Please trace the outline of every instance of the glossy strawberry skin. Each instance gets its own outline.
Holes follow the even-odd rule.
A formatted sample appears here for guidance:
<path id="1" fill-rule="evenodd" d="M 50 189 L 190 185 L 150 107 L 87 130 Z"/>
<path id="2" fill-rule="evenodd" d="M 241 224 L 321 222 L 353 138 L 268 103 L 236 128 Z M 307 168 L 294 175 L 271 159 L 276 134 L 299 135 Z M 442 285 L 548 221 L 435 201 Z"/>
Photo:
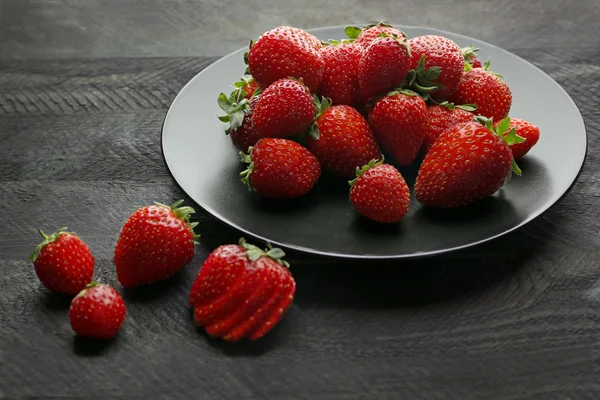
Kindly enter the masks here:
<path id="1" fill-rule="evenodd" d="M 390 36 L 396 35 L 399 38 L 403 38 L 404 36 L 403 32 L 395 28 L 379 24 L 372 27 L 363 30 L 356 39 L 354 43 L 363 47 L 366 48 L 384 32 Z"/>
<path id="2" fill-rule="evenodd" d="M 474 68 L 469 71 L 465 72 L 456 91 L 451 97 L 451 101 L 457 104 L 475 104 L 477 107 L 477 113 L 492 119 L 495 121 L 500 121 L 508 116 L 512 103 L 512 94 L 508 84 L 499 77 L 488 71 L 483 68 Z"/>
<path id="3" fill-rule="evenodd" d="M 316 92 L 323 75 L 324 63 L 317 47 L 317 43 L 309 39 L 306 32 L 302 33 L 296 28 L 282 26 L 273 29 L 261 35 L 248 52 L 248 65 L 252 76 L 259 86 L 264 89 L 276 81 L 283 78 L 292 77 L 303 80 L 312 93 Z"/>
<path id="4" fill-rule="evenodd" d="M 355 107 L 361 104 L 361 95 L 358 78 L 358 70 L 360 61 L 364 52 L 364 47 L 352 43 L 344 43 L 337 45 L 329 45 L 325 46 L 320 50 L 325 63 L 324 75 L 319 88 L 319 94 L 331 100 L 332 104 L 337 105 L 349 105 Z"/>
<path id="5" fill-rule="evenodd" d="M 248 81 L 250 82 L 245 83 L 242 89 L 244 92 L 244 98 L 250 100 L 253 96 L 255 92 L 258 88 L 258 84 L 253 80 Z"/>
<path id="6" fill-rule="evenodd" d="M 474 113 L 457 108 L 450 110 L 446 107 L 441 105 L 433 105 L 428 107 L 427 113 L 426 132 L 422 148 L 423 154 L 427 154 L 430 149 L 439 136 L 450 126 L 459 123 L 471 121 L 474 117 Z"/>
<path id="7" fill-rule="evenodd" d="M 72 300 L 69 312 L 69 316 L 71 325 L 76 334 L 80 336 L 100 340 L 109 340 L 117 336 L 123 324 L 126 314 L 126 308 L 123 300 L 119 293 L 113 288 L 107 285 L 96 285 L 86 289 Z"/>
<path id="8" fill-rule="evenodd" d="M 523 137 L 526 141 L 509 145 L 509 146 L 512 151 L 514 159 L 517 160 L 523 157 L 530 151 L 532 147 L 536 145 L 540 137 L 540 131 L 537 126 L 525 120 L 517 118 L 511 117 L 510 122 L 509 130 L 514 128 L 517 135 Z M 495 123 L 496 127 L 500 121 L 499 121 Z"/>
<path id="9" fill-rule="evenodd" d="M 262 92 L 252 110 L 252 123 L 259 136 L 265 138 L 286 138 L 295 136 L 306 132 L 313 122 L 315 114 L 315 108 L 312 97 L 306 86 L 296 80 L 285 78 L 273 83 Z"/>
<path id="10" fill-rule="evenodd" d="M 480 200 L 497 192 L 504 184 L 510 175 L 513 158 L 509 147 L 502 139 L 482 125 L 474 121 L 454 125 L 448 128 L 438 139 L 425 157 L 419 171 L 415 186 L 416 199 L 421 203 L 428 206 L 440 208 L 448 208 L 464 206 Z"/>
<path id="11" fill-rule="evenodd" d="M 374 136 L 385 152 L 390 154 L 394 161 L 401 166 L 407 166 L 413 163 L 425 138 L 425 126 L 427 114 L 427 107 L 423 99 L 417 95 L 409 95 L 402 93 L 385 96 L 376 102 L 369 114 L 369 124 L 373 131 Z"/>
<path id="12" fill-rule="evenodd" d="M 250 147 L 255 145 L 261 137 L 255 129 L 252 120 L 252 111 L 259 97 L 255 96 L 250 99 L 250 110 L 246 112 L 241 126 L 236 129 L 232 129 L 229 133 L 233 145 L 240 151 L 247 152 Z"/>
<path id="13" fill-rule="evenodd" d="M 395 223 L 402 219 L 408 211 L 410 202 L 410 196 L 409 189 L 403 177 L 396 168 L 388 164 L 383 164 L 371 168 L 362 174 L 354 183 L 350 191 L 350 199 L 355 209 L 363 216 L 377 222 L 386 223 Z"/>
<path id="14" fill-rule="evenodd" d="M 381 152 L 365 118 L 353 108 L 345 105 L 339 105 L 328 108 L 316 121 L 319 132 L 319 140 L 309 136 L 307 140 L 307 148 L 316 156 L 324 170 L 340 177 L 351 178 L 355 176 L 356 169 L 365 165 L 371 160 L 381 158 Z"/>

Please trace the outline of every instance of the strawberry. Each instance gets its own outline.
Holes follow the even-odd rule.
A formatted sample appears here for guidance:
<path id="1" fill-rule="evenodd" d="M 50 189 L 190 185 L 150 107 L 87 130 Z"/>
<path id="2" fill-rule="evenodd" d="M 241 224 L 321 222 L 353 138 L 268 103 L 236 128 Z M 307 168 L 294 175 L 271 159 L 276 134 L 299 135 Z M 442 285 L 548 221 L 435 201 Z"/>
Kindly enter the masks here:
<path id="1" fill-rule="evenodd" d="M 439 136 L 443 133 L 445 129 L 452 125 L 473 120 L 474 116 L 472 112 L 477 109 L 472 105 L 460 105 L 456 106 L 452 103 L 444 102 L 442 104 L 429 106 L 427 112 L 426 125 L 425 129 L 426 133 L 422 149 L 425 155 Z"/>
<path id="2" fill-rule="evenodd" d="M 256 340 L 263 336 L 279 323 L 293 302 L 296 284 L 288 269 L 290 265 L 282 259 L 286 255 L 282 250 L 270 247 L 264 251 L 253 245 L 249 244 L 242 238 L 237 245 L 223 245 L 214 250 L 204 262 L 190 292 L 189 301 L 194 309 L 194 321 L 197 326 L 203 326 L 209 336 L 222 338 L 229 342 L 236 342 L 245 338 Z"/>
<path id="3" fill-rule="evenodd" d="M 218 116 L 220 121 L 229 123 L 229 127 L 224 132 L 230 136 L 231 140 L 235 147 L 242 151 L 247 151 L 249 147 L 255 144 L 260 138 L 253 126 L 251 117 L 253 109 L 258 99 L 258 95 L 260 91 L 251 77 L 244 77 L 239 81 L 234 83 L 234 89 L 228 97 L 225 93 L 220 93 L 218 99 L 218 103 L 220 107 L 227 115 Z"/>
<path id="4" fill-rule="evenodd" d="M 316 157 L 300 144 L 288 139 L 265 138 L 258 141 L 256 145 L 250 148 L 249 154 L 241 153 L 242 161 L 249 164 L 249 168 L 240 174 L 243 183 L 263 196 L 269 198 L 281 199 L 299 197 L 309 192 L 319 179 L 321 172 L 321 168 Z"/>
<path id="5" fill-rule="evenodd" d="M 56 293 L 67 295 L 74 295 L 81 291 L 92 280 L 95 260 L 86 244 L 72 232 L 65 232 L 66 228 L 62 228 L 48 237 L 40 228 L 39 233 L 44 239 L 30 256 L 37 276 L 40 281 L 47 289 Z"/>
<path id="6" fill-rule="evenodd" d="M 252 111 L 256 104 L 258 97 L 251 97 L 249 109 L 244 113 L 244 117 L 241 126 L 235 129 L 230 129 L 229 134 L 232 142 L 237 149 L 241 151 L 247 152 L 251 146 L 254 146 L 261 138 L 256 131 L 252 122 Z"/>
<path id="7" fill-rule="evenodd" d="M 518 176 L 522 173 L 514 161 L 509 145 L 525 140 L 516 134 L 514 129 L 507 134 L 499 135 L 494 128 L 491 120 L 477 117 L 477 121 L 473 121 L 457 124 L 450 127 L 438 138 L 424 159 L 419 170 L 415 186 L 416 199 L 424 205 L 441 208 L 457 207 L 467 205 L 492 195 L 500 189 L 507 181 L 511 173 L 511 167 Z"/>
<path id="8" fill-rule="evenodd" d="M 153 283 L 166 279 L 174 275 L 190 262 L 194 255 L 195 240 L 199 237 L 193 230 L 198 223 L 189 223 L 190 216 L 196 211 L 190 206 L 180 207 L 184 200 L 180 200 L 169 206 L 158 203 L 140 208 L 133 213 L 127 220 L 122 229 L 115 248 L 114 259 L 118 280 L 125 289 Z"/>
<path id="9" fill-rule="evenodd" d="M 499 134 L 504 135 L 512 129 L 515 129 L 517 135 L 524 138 L 526 141 L 519 143 L 514 143 L 509 146 L 512 151 L 514 159 L 517 160 L 526 155 L 532 147 L 536 145 L 539 140 L 540 134 L 539 128 L 535 125 L 522 119 L 511 117 L 495 123 L 495 126 Z"/>
<path id="10" fill-rule="evenodd" d="M 361 96 L 358 78 L 358 67 L 364 51 L 363 47 L 352 43 L 344 42 L 331 41 L 329 45 L 325 45 L 320 51 L 325 63 L 324 75 L 319 88 L 320 95 L 329 98 L 333 104 L 338 104 L 349 105 L 355 107 L 361 103 Z"/>
<path id="11" fill-rule="evenodd" d="M 316 92 L 322 78 L 324 67 L 324 62 L 319 51 L 320 42 L 313 36 L 296 28 L 280 26 L 262 34 L 256 41 L 251 43 L 249 51 L 245 57 L 248 65 L 248 69 L 259 87 L 264 89 L 279 79 L 290 77 L 302 79 L 311 92 Z"/>
<path id="12" fill-rule="evenodd" d="M 447 98 L 456 90 L 463 74 L 465 64 L 463 55 L 459 46 L 451 40 L 442 36 L 436 35 L 426 35 L 411 38 L 407 43 L 410 47 L 412 56 L 410 69 L 415 70 L 415 79 L 410 81 L 412 89 L 422 94 L 428 94 L 434 99 L 438 100 Z"/>
<path id="13" fill-rule="evenodd" d="M 413 163 L 425 138 L 425 127 L 427 115 L 427 107 L 425 101 L 414 92 L 407 90 L 397 90 L 389 93 L 377 101 L 370 112 L 368 120 L 375 137 L 385 152 L 389 153 L 394 161 L 401 166 L 407 166 Z"/>
<path id="14" fill-rule="evenodd" d="M 315 106 L 311 95 L 307 87 L 300 81 L 289 78 L 283 78 L 273 83 L 264 90 L 257 100 L 252 112 L 252 123 L 257 133 L 262 137 L 292 137 L 306 132 L 314 121 L 315 115 Z"/>
<path id="15" fill-rule="evenodd" d="M 350 178 L 355 176 L 355 170 L 372 160 L 382 158 L 381 153 L 367 122 L 363 116 L 353 108 L 345 105 L 330 106 L 328 100 L 324 99 L 319 105 L 320 109 L 319 116 L 307 139 L 307 148 L 316 156 L 324 170 L 341 177 Z"/>
<path id="16" fill-rule="evenodd" d="M 115 337 L 120 330 L 124 321 L 126 314 L 126 308 L 123 299 L 115 289 L 110 286 L 92 282 L 85 287 L 71 302 L 69 313 L 70 322 L 75 333 L 80 336 L 101 340 L 109 340 Z"/>
<path id="17" fill-rule="evenodd" d="M 477 55 L 477 52 L 481 49 L 477 48 L 476 48 L 472 45 L 470 45 L 462 48 L 461 47 L 461 51 L 463 55 L 465 62 L 470 64 L 472 68 L 481 68 L 482 64 L 480 60 Z"/>
<path id="18" fill-rule="evenodd" d="M 372 41 L 365 51 L 360 61 L 358 69 L 358 76 L 361 93 L 365 102 L 369 101 L 373 98 L 383 94 L 399 86 L 404 80 L 411 68 L 411 52 L 406 39 L 402 37 L 392 36 L 382 33 L 383 37 L 379 37 Z"/>
<path id="19" fill-rule="evenodd" d="M 478 109 L 478 113 L 495 121 L 499 121 L 507 117 L 511 108 L 512 102 L 512 93 L 507 83 L 503 80 L 501 76 L 490 71 L 489 70 L 490 63 L 486 62 L 483 68 L 471 68 L 469 63 L 465 63 L 465 72 L 456 91 L 451 97 L 451 101 L 457 104 L 475 104 Z"/>
<path id="20" fill-rule="evenodd" d="M 383 164 L 383 160 L 372 160 L 365 166 L 357 170 L 357 178 L 350 182 L 351 187 L 350 194 L 350 199 L 357 212 L 365 217 L 378 222 L 385 223 L 395 223 L 404 217 L 409 210 L 410 196 L 409 189 L 401 173 L 394 166 L 387 164 Z"/>
<path id="21" fill-rule="evenodd" d="M 406 34 L 400 30 L 393 27 L 390 25 L 381 22 L 377 24 L 367 26 L 362 28 L 354 26 L 349 26 L 345 28 L 345 33 L 349 38 L 354 40 L 354 43 L 363 47 L 366 48 L 383 33 L 384 33 L 390 36 L 396 36 L 400 38 L 406 37 Z"/>

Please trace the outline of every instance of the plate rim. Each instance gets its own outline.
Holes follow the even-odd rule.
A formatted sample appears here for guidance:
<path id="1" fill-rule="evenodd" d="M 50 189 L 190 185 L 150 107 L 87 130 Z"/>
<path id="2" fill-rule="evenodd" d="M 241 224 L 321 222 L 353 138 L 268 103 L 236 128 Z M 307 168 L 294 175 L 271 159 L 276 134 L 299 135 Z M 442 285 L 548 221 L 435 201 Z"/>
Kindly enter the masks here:
<path id="1" fill-rule="evenodd" d="M 245 51 L 246 47 L 242 47 L 223 56 L 217 58 L 186 82 L 171 102 L 162 122 L 160 138 L 161 146 L 161 156 L 169 174 L 180 190 L 199 207 L 221 223 L 255 239 L 281 248 L 306 254 L 339 260 L 343 259 L 354 260 L 404 260 L 434 257 L 457 252 L 482 245 L 519 230 L 552 209 L 566 197 L 578 181 L 587 161 L 589 145 L 589 139 L 585 122 L 577 105 L 565 89 L 549 75 L 534 64 L 511 52 L 488 42 L 461 34 L 420 25 L 390 24 L 400 29 L 420 29 L 430 31 L 434 34 L 444 35 L 448 34 L 467 40 L 475 39 L 509 56 L 515 57 L 528 64 L 553 82 L 572 104 L 583 127 L 585 142 L 583 157 L 574 178 L 565 191 L 554 201 L 548 206 L 535 211 L 531 215 L 514 226 L 504 231 L 480 240 L 461 245 L 435 250 L 401 254 L 386 255 L 352 254 L 324 251 L 270 239 L 245 229 L 216 212 L 212 208 L 201 205 L 189 195 L 176 178 L 166 158 L 164 134 L 166 122 L 176 101 L 198 76 L 219 61 L 236 55 Z M 310 33 L 318 30 L 331 29 L 344 29 L 348 24 L 317 27 L 305 30 Z M 365 26 L 370 24 L 354 24 L 358 26 Z"/>

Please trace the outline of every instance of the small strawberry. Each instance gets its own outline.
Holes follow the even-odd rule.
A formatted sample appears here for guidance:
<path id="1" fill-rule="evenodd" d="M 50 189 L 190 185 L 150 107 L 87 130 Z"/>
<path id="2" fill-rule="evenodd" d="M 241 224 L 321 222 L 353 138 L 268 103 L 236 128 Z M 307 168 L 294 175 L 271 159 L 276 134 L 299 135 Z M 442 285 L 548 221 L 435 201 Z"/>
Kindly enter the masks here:
<path id="1" fill-rule="evenodd" d="M 512 151 L 514 159 L 517 160 L 526 155 L 532 147 L 536 145 L 540 137 L 540 129 L 535 125 L 522 119 L 511 117 L 495 123 L 495 126 L 499 135 L 506 135 L 510 130 L 514 129 L 517 135 L 524 138 L 525 141 L 518 143 L 514 143 L 509 146 Z"/>
<path id="2" fill-rule="evenodd" d="M 341 177 L 350 178 L 355 176 L 355 170 L 373 159 L 381 159 L 381 153 L 367 122 L 363 116 L 353 108 L 345 105 L 330 106 L 328 100 L 324 99 L 319 105 L 320 109 L 319 116 L 307 139 L 307 148 L 316 156 L 324 170 Z"/>
<path id="3" fill-rule="evenodd" d="M 300 144 L 288 139 L 265 138 L 258 141 L 256 145 L 250 148 L 249 154 L 241 153 L 242 161 L 249 164 L 249 168 L 241 173 L 242 182 L 250 188 L 255 190 L 264 197 L 281 199 L 299 197 L 309 192 L 319 179 L 321 172 L 321 168 L 316 157 Z"/>
<path id="4" fill-rule="evenodd" d="M 258 99 L 258 94 L 260 91 L 251 77 L 244 77 L 239 81 L 234 83 L 234 89 L 228 97 L 225 93 L 220 93 L 218 100 L 219 107 L 227 114 L 218 117 L 220 121 L 229 123 L 229 127 L 224 132 L 229 135 L 233 143 L 240 151 L 247 151 L 249 147 L 255 144 L 260 138 L 253 126 L 251 117 L 253 109 Z"/>
<path id="5" fill-rule="evenodd" d="M 117 336 L 123 324 L 126 314 L 126 308 L 123 299 L 115 289 L 110 286 L 92 282 L 85 287 L 72 301 L 70 307 L 69 316 L 72 327 L 76 334 L 80 336 L 101 340 L 109 340 Z"/>
<path id="6" fill-rule="evenodd" d="M 385 33 L 390 36 L 396 36 L 400 38 L 406 37 L 406 34 L 402 31 L 382 22 L 376 24 L 367 26 L 362 28 L 354 26 L 349 26 L 345 28 L 345 33 L 350 39 L 354 39 L 354 43 L 366 48 L 383 33 Z"/>
<path id="7" fill-rule="evenodd" d="M 476 107 L 472 105 L 460 105 L 456 106 L 452 103 L 444 102 L 442 104 L 429 106 L 427 112 L 426 133 L 422 149 L 424 154 L 426 154 L 440 135 L 450 126 L 458 123 L 471 121 L 474 117 L 473 111 L 475 111 Z"/>
<path id="8" fill-rule="evenodd" d="M 249 110 L 245 112 L 244 118 L 241 126 L 235 129 L 230 129 L 229 134 L 232 142 L 237 149 L 241 151 L 247 152 L 250 147 L 255 145 L 261 137 L 254 128 L 252 121 L 252 111 L 256 104 L 258 97 L 252 97 L 250 100 L 250 105 Z"/>
<path id="9" fill-rule="evenodd" d="M 507 117 L 511 108 L 512 102 L 512 93 L 507 83 L 503 80 L 501 76 L 488 70 L 490 65 L 487 61 L 482 68 L 471 68 L 469 63 L 465 63 L 465 72 L 456 92 L 451 97 L 451 101 L 456 104 L 475 104 L 478 109 L 478 113 L 495 121 L 499 121 Z"/>
<path id="10" fill-rule="evenodd" d="M 249 51 L 245 56 L 249 71 L 258 85 L 264 89 L 276 81 L 288 77 L 302 79 L 311 92 L 316 92 L 322 78 L 324 67 L 324 62 L 319 51 L 320 42 L 313 40 L 311 35 L 305 32 L 301 33 L 299 29 L 285 26 L 280 26 L 262 34 L 256 41 L 251 43 Z"/>
<path id="11" fill-rule="evenodd" d="M 80 292 L 92 280 L 95 260 L 88 247 L 78 236 L 70 232 L 65 232 L 66 228 L 62 228 L 48 237 L 40 228 L 39 233 L 44 239 L 30 256 L 30 260 L 33 262 L 36 274 L 41 283 L 49 290 L 59 294 L 74 295 Z"/>
<path id="12" fill-rule="evenodd" d="M 311 95 L 307 87 L 300 81 L 289 78 L 284 78 L 275 82 L 266 88 L 259 97 L 252 111 L 252 123 L 257 133 L 263 138 L 286 138 L 302 134 L 309 129 L 315 118 L 315 106 Z"/>
<path id="13" fill-rule="evenodd" d="M 404 217 L 409 210 L 410 196 L 409 189 L 401 173 L 394 167 L 388 164 L 383 164 L 383 160 L 372 160 L 365 166 L 357 170 L 357 178 L 350 182 L 351 187 L 350 194 L 350 199 L 357 212 L 365 217 L 381 223 L 395 223 Z"/>
<path id="14" fill-rule="evenodd" d="M 523 141 L 523 137 L 517 136 L 514 129 L 507 134 L 500 136 L 494 129 L 491 121 L 484 118 L 476 117 L 480 122 L 474 121 L 457 124 L 450 127 L 439 137 L 425 157 L 418 173 L 415 188 L 416 199 L 424 205 L 441 208 L 447 208 L 464 206 L 490 196 L 499 190 L 507 181 L 511 174 L 511 167 L 518 176 L 522 173 L 514 161 L 509 145 Z"/>
<path id="15" fill-rule="evenodd" d="M 358 70 L 360 61 L 364 52 L 364 47 L 352 43 L 344 42 L 331 41 L 329 45 L 325 45 L 320 51 L 325 63 L 325 68 L 323 77 L 319 90 L 320 95 L 329 98 L 333 104 L 349 105 L 355 107 L 361 103 L 361 95 L 358 78 Z"/>
<path id="16" fill-rule="evenodd" d="M 425 138 L 425 127 L 427 115 L 427 107 L 425 101 L 414 92 L 407 90 L 397 90 L 389 93 L 377 101 L 370 112 L 368 120 L 374 135 L 384 151 L 390 154 L 393 160 L 400 166 L 407 166 L 413 163 Z"/>
<path id="17" fill-rule="evenodd" d="M 229 342 L 236 342 L 245 338 L 256 340 L 263 336 L 278 324 L 292 304 L 295 292 L 296 284 L 288 269 L 290 265 L 282 259 L 286 255 L 281 249 L 269 248 L 264 251 L 253 245 L 249 244 L 242 238 L 237 245 L 223 245 L 214 250 L 204 262 L 190 292 L 189 301 L 194 309 L 194 321 L 197 326 L 203 326 L 209 336 L 222 338 Z"/>
<path id="18" fill-rule="evenodd" d="M 477 48 L 476 48 L 472 45 L 470 45 L 462 48 L 461 47 L 461 51 L 463 55 L 465 62 L 470 64 L 472 68 L 481 68 L 482 64 L 480 60 L 477 55 L 477 52 L 481 49 Z"/>
<path id="19" fill-rule="evenodd" d="M 132 288 L 138 286 L 150 284 L 166 279 L 174 275 L 190 262 L 194 255 L 195 240 L 199 237 L 193 230 L 198 223 L 189 223 L 190 216 L 195 212 L 191 206 L 181 207 L 182 199 L 169 206 L 158 203 L 140 208 L 129 217 L 122 228 L 115 250 L 114 259 L 118 280 L 124 288 Z"/>

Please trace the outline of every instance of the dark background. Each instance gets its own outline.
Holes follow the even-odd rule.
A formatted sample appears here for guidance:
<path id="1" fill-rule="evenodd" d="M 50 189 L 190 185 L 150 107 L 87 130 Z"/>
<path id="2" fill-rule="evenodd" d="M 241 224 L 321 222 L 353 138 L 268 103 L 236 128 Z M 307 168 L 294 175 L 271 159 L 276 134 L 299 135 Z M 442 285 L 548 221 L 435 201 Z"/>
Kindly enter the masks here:
<path id="1" fill-rule="evenodd" d="M 411 399 L 509 400 L 600 399 L 600 224 L 599 217 L 600 171 L 596 168 L 600 146 L 600 2 L 596 0 L 496 1 L 439 0 L 389 1 L 340 0 L 332 2 L 125 0 L 0 0 L 0 398 L 70 398 L 321 399 Z M 137 208 L 153 201 L 168 202 L 183 197 L 164 166 L 159 143 L 161 124 L 170 103 L 184 84 L 207 65 L 279 23 L 307 27 L 380 21 L 428 26 L 476 37 L 509 50 L 543 69 L 568 91 L 582 112 L 589 137 L 588 161 L 575 187 L 558 205 L 519 232 L 484 246 L 434 259 L 387 264 L 330 262 L 289 254 L 299 289 L 292 309 L 281 325 L 261 341 L 231 345 L 212 340 L 194 328 L 185 300 L 192 281 L 207 253 L 221 243 L 235 241 L 239 234 L 199 211 L 201 245 L 192 264 L 174 280 L 124 295 L 129 313 L 119 338 L 103 346 L 74 338 L 67 316 L 69 301 L 51 295 L 39 285 L 27 256 L 39 241 L 36 228 L 51 231 L 65 224 L 86 240 L 96 258 L 96 276 L 101 281 L 116 284 L 111 254 L 123 220 Z M 548 113 L 561 113 L 548 103 Z"/>

